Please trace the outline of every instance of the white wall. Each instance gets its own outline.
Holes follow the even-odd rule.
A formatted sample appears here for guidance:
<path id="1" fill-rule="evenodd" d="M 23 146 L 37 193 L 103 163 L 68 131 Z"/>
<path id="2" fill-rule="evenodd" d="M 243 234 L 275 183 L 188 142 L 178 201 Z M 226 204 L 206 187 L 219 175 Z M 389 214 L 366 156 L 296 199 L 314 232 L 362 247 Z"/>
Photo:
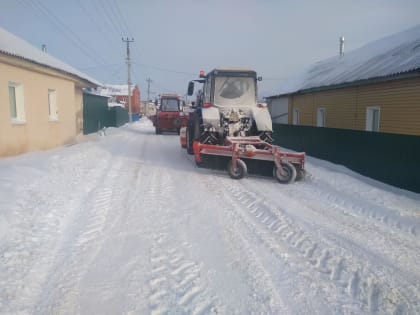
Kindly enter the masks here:
<path id="1" fill-rule="evenodd" d="M 289 124 L 288 123 L 288 97 L 286 96 L 287 97 L 282 97 L 268 100 L 268 104 L 272 119 L 273 123 Z"/>

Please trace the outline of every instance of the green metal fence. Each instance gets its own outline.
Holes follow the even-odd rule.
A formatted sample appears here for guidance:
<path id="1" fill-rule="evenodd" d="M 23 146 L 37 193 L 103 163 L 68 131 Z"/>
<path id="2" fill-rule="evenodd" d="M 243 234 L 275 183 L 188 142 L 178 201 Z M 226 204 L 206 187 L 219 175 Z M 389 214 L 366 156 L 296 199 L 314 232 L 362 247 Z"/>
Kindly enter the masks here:
<path id="1" fill-rule="evenodd" d="M 95 132 L 105 127 L 118 127 L 128 122 L 129 118 L 127 110 L 121 107 L 116 107 L 108 108 L 108 98 L 103 96 L 85 93 L 83 95 L 83 133 L 87 134 Z"/>
<path id="2" fill-rule="evenodd" d="M 119 127 L 125 124 L 129 121 L 129 115 L 127 110 L 121 107 L 113 107 L 109 109 L 110 117 L 110 121 L 113 127 Z"/>
<path id="3" fill-rule="evenodd" d="M 401 135 L 351 130 L 275 124 L 274 129 L 275 144 L 298 151 L 304 151 L 308 155 L 343 165 L 363 175 L 398 187 L 420 193 L 420 136 Z"/>

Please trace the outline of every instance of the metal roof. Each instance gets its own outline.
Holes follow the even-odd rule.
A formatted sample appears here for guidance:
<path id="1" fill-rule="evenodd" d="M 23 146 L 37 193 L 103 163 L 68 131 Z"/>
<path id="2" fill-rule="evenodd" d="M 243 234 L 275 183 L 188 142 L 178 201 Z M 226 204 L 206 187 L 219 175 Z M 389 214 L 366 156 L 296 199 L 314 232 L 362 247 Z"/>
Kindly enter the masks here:
<path id="1" fill-rule="evenodd" d="M 35 47 L 29 43 L 0 27 L 0 53 L 7 55 L 16 57 L 37 64 L 57 70 L 76 77 L 93 85 L 100 86 L 99 82 L 62 61 Z"/>
<path id="2" fill-rule="evenodd" d="M 276 95 L 284 95 L 322 87 L 326 89 L 353 83 L 361 82 L 382 78 L 387 78 L 403 74 L 420 71 L 420 25 L 410 29 L 372 42 L 358 49 L 347 53 L 343 57 L 336 56 L 316 63 L 308 67 L 305 71 L 284 83 L 280 88 Z"/>

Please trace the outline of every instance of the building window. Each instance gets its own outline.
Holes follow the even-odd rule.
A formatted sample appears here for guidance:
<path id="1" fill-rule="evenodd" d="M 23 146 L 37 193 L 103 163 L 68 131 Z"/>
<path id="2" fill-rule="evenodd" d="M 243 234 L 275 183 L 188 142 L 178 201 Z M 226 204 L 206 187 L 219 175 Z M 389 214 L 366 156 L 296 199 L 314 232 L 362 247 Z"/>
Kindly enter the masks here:
<path id="1" fill-rule="evenodd" d="M 325 108 L 318 108 L 317 111 L 317 127 L 325 127 Z"/>
<path id="2" fill-rule="evenodd" d="M 23 122 L 25 121 L 24 104 L 23 85 L 18 83 L 13 82 L 9 82 L 9 94 L 10 116 L 13 122 Z"/>
<path id="3" fill-rule="evenodd" d="M 52 120 L 58 120 L 58 113 L 56 97 L 56 91 L 52 89 L 49 89 L 48 92 L 48 97 L 49 115 L 49 119 Z"/>
<path id="4" fill-rule="evenodd" d="M 294 109 L 293 112 L 293 125 L 299 125 L 300 121 L 299 109 Z"/>
<path id="5" fill-rule="evenodd" d="M 367 107 L 366 116 L 366 129 L 367 131 L 371 131 L 378 132 L 380 127 L 380 107 L 376 106 L 370 106 L 372 107 Z"/>

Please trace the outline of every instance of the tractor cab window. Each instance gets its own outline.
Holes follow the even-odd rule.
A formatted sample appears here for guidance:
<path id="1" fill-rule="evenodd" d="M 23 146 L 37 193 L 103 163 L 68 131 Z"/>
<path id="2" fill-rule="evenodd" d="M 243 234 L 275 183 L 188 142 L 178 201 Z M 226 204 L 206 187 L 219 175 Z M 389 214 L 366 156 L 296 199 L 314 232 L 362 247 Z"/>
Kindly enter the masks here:
<path id="1" fill-rule="evenodd" d="M 164 98 L 162 99 L 161 100 L 161 111 L 165 111 L 174 112 L 179 111 L 179 100 L 175 99 L 172 99 Z"/>
<path id="2" fill-rule="evenodd" d="M 236 106 L 251 106 L 255 105 L 256 97 L 255 78 L 251 77 L 220 76 L 219 76 L 215 78 L 215 82 L 214 101 L 218 106 L 225 106 L 229 107 Z"/>

